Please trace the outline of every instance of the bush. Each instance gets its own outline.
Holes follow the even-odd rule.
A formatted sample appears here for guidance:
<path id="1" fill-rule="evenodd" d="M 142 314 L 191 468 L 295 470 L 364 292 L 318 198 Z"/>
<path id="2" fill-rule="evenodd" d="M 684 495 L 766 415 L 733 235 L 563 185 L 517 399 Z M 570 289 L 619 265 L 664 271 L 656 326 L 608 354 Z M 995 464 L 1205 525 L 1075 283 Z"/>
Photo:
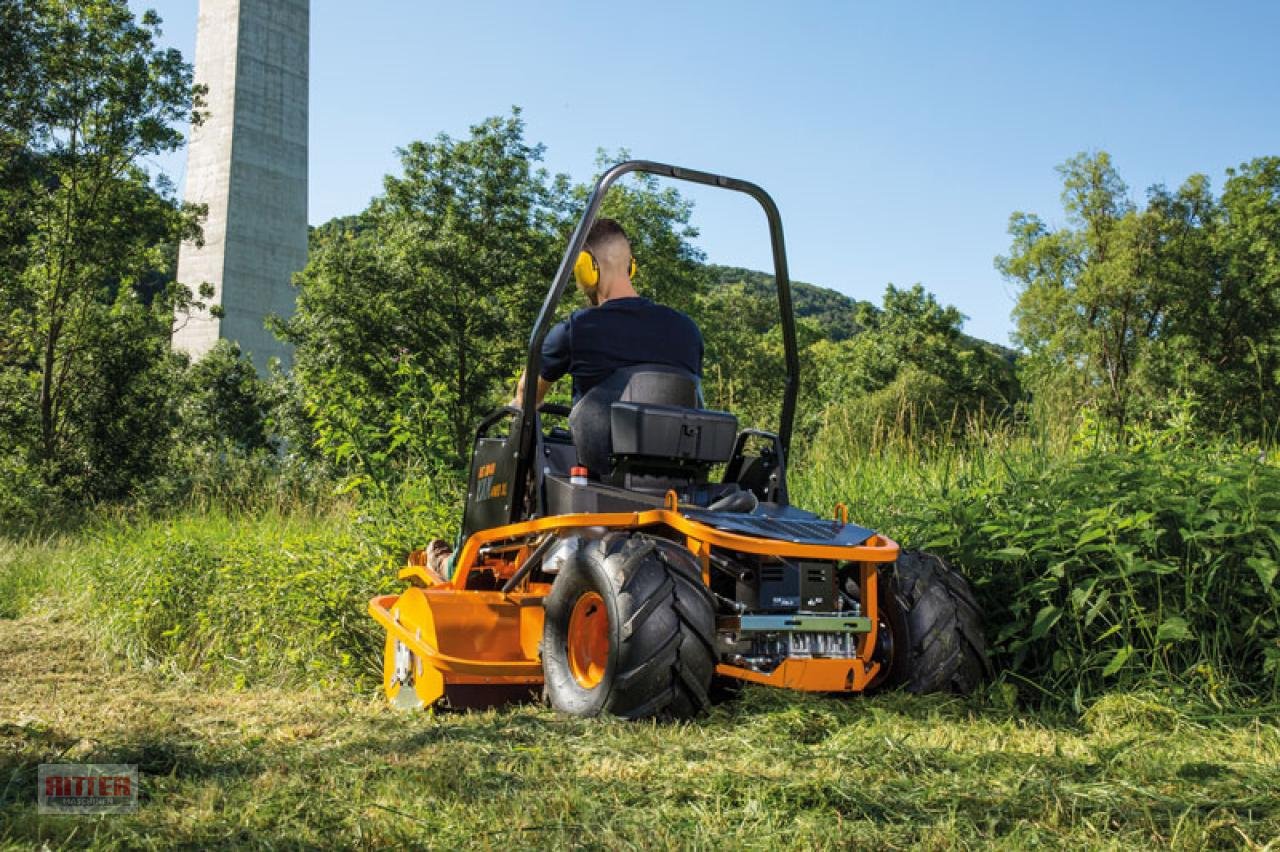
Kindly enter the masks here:
<path id="1" fill-rule="evenodd" d="M 1194 687 L 1212 698 L 1231 690 L 1274 701 L 1280 694 L 1280 471 L 1260 454 L 1221 444 L 1202 445 L 1174 433 L 1131 434 L 1129 444 L 1087 449 L 1037 465 L 1008 466 L 1003 475 L 969 480 L 926 502 L 915 523 L 920 543 L 956 561 L 976 582 L 999 665 L 1052 701 L 1072 700 L 1075 705 L 1111 687 L 1160 682 Z"/>

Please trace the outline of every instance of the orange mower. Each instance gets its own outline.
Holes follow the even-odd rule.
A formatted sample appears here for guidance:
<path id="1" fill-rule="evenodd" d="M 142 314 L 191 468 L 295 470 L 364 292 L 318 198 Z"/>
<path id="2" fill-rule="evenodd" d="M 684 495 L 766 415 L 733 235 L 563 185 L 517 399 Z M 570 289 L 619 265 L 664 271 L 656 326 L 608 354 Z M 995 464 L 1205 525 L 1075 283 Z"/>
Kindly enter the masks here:
<path id="1" fill-rule="evenodd" d="M 568 715 L 678 718 L 699 715 L 723 686 L 746 682 L 811 692 L 856 693 L 900 687 L 916 692 L 968 692 L 989 672 L 978 606 L 967 580 L 935 556 L 901 550 L 887 536 L 849 522 L 843 504 L 820 516 L 789 504 L 786 472 L 799 383 L 799 360 L 782 228 L 777 206 L 763 189 L 747 181 L 646 161 L 627 161 L 603 173 L 574 232 L 529 339 L 526 376 L 539 376 L 542 345 L 608 188 L 633 171 L 746 193 L 764 208 L 770 231 L 786 368 L 778 433 L 739 428 L 733 414 L 703 409 L 698 378 L 658 363 L 619 370 L 573 406 L 535 405 L 535 382 L 528 381 L 519 407 L 505 406 L 486 416 L 477 428 L 461 532 L 447 580 L 428 569 L 422 552 L 416 550 L 398 576 L 409 584 L 401 594 L 373 598 L 368 611 L 386 630 L 383 689 L 392 704 L 403 707 L 480 707 L 542 697 Z M 607 460 L 588 473 L 579 464 L 588 449 Z M 543 419 L 567 421 L 567 425 L 544 426 Z"/>

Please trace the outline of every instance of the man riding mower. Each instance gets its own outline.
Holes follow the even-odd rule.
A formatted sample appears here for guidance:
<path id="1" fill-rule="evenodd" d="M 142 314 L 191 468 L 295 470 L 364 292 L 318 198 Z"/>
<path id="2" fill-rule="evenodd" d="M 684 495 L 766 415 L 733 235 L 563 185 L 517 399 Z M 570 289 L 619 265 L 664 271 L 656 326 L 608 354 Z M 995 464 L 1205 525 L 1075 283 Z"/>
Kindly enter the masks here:
<path id="1" fill-rule="evenodd" d="M 386 629 L 384 689 L 391 702 L 402 707 L 479 707 L 544 695 L 561 712 L 586 716 L 604 713 L 627 718 L 694 716 L 707 707 L 715 678 L 815 692 L 854 693 L 904 686 L 914 692 L 970 691 L 988 670 L 978 608 L 966 580 L 933 555 L 903 552 L 886 536 L 849 522 L 842 504 L 823 516 L 789 505 L 786 475 L 799 380 L 799 361 L 781 222 L 776 206 L 764 189 L 745 181 L 646 161 L 628 161 L 612 167 L 598 180 L 531 332 L 524 374 L 541 380 L 522 383 L 515 402 L 486 416 L 477 429 L 458 552 L 447 580 L 416 551 L 400 574 L 410 588 L 371 600 L 368 611 Z M 739 428 L 733 414 L 702 409 L 697 375 L 671 357 L 617 368 L 577 396 L 574 408 L 542 404 L 544 341 L 576 265 L 581 279 L 591 277 L 584 247 L 608 187 L 634 171 L 746 193 L 763 207 L 770 229 L 786 366 L 778 433 Z M 543 425 L 543 418 L 569 418 L 569 428 Z"/>

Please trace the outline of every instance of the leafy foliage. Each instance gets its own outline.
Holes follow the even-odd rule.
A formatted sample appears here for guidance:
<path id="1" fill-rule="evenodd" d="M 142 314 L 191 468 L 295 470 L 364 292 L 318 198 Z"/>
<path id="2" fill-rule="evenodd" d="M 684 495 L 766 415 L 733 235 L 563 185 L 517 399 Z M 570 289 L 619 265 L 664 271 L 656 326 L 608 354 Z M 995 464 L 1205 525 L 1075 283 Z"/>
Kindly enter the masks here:
<path id="1" fill-rule="evenodd" d="M 20 484 L 0 500 L 0 512 L 31 508 L 34 493 L 51 503 L 120 497 L 158 471 L 162 458 L 157 439 L 172 422 L 171 400 L 165 389 L 176 366 L 167 352 L 171 317 L 190 298 L 172 285 L 156 297 L 153 274 L 170 263 L 168 247 L 197 234 L 195 211 L 179 209 L 164 183 L 155 188 L 137 164 L 141 158 L 177 148 L 183 139 L 176 127 L 197 105 L 189 68 L 177 52 L 155 47 L 158 19 L 148 14 L 139 24 L 123 1 L 25 0 L 5 6 L 5 59 L 0 65 L 4 91 L 0 178 L 0 358 L 0 472 Z"/>
<path id="2" fill-rule="evenodd" d="M 766 300 L 741 283 L 715 286 L 699 297 L 692 315 L 697 319 L 703 334 L 705 351 L 703 387 L 707 405 L 712 408 L 733 412 L 741 422 L 759 428 L 776 429 L 785 374 L 785 360 L 775 298 Z M 811 327 L 802 322 L 798 328 L 807 331 L 806 343 L 817 336 Z"/>
<path id="3" fill-rule="evenodd" d="M 296 281 L 300 289 L 297 312 L 279 331 L 296 346 L 295 373 L 300 400 L 314 428 L 317 447 L 347 475 L 347 487 L 385 489 L 406 470 L 422 464 L 435 469 L 458 468 L 468 459 L 473 427 L 482 415 L 509 398 L 528 347 L 528 334 L 547 287 L 559 265 L 575 207 L 589 189 L 537 168 L 543 147 L 527 143 L 518 110 L 507 117 L 486 119 L 461 141 L 442 136 L 431 143 L 416 142 L 401 151 L 403 174 L 386 177 L 384 194 L 359 216 L 326 224 L 314 232 L 311 261 Z M 690 245 L 689 206 L 673 189 L 661 190 L 651 179 L 617 185 L 606 199 L 603 213 L 618 218 L 629 232 L 641 263 L 637 287 L 675 305 L 691 303 L 704 285 L 700 254 Z"/>
<path id="4" fill-rule="evenodd" d="M 1147 207 L 1138 209 L 1107 154 L 1078 155 L 1060 167 L 1068 226 L 1053 231 L 1036 215 L 1016 212 L 1010 219 L 1011 253 L 996 260 L 999 269 L 1022 288 L 1015 312 L 1018 340 L 1028 351 L 1026 377 L 1034 393 L 1066 397 L 1068 407 L 1094 403 L 1113 424 L 1170 414 L 1164 401 L 1182 391 L 1202 402 L 1197 417 L 1211 429 L 1242 428 L 1249 436 L 1263 433 L 1280 415 L 1280 168 L 1280 157 L 1258 158 L 1229 173 L 1221 197 L 1215 200 L 1204 175 L 1193 175 L 1174 193 L 1160 185 L 1149 189 Z"/>
<path id="5" fill-rule="evenodd" d="M 237 343 L 220 339 L 211 351 L 190 367 L 185 374 L 186 384 L 181 397 L 180 414 L 184 443 L 218 449 L 226 448 L 244 453 L 272 449 L 272 442 L 266 433 L 271 401 L 268 386 L 258 375 L 249 359 L 243 356 Z"/>
<path id="6" fill-rule="evenodd" d="M 813 437 L 823 424 L 835 420 L 865 441 L 873 432 L 905 426 L 930 432 L 955 427 L 968 418 L 1007 414 L 1021 397 L 1012 352 L 962 333 L 963 316 L 953 307 L 944 307 L 919 284 L 907 290 L 888 285 L 881 308 L 819 287 L 793 282 L 802 390 L 797 422 L 802 437 Z M 717 282 L 697 303 L 693 312 L 703 329 L 707 350 L 704 384 L 710 405 L 729 410 L 753 425 L 776 427 L 785 372 L 775 284 L 772 275 L 730 267 L 711 267 L 710 273 Z"/>
<path id="7" fill-rule="evenodd" d="M 554 194 L 559 183 L 535 167 L 542 150 L 523 141 L 523 121 L 517 113 L 476 125 L 468 139 L 413 143 L 400 151 L 403 175 L 387 177 L 384 194 L 359 219 L 359 227 L 318 234 L 309 266 L 298 278 L 300 293 L 297 312 L 281 331 L 296 347 L 296 376 L 323 451 L 366 478 L 385 479 L 394 460 L 409 455 L 457 465 L 468 452 L 471 425 L 496 403 L 499 382 L 508 379 L 537 305 L 538 286 L 555 272 L 560 199 Z"/>
<path id="8" fill-rule="evenodd" d="M 921 532 L 926 545 L 957 560 L 977 580 L 1001 664 L 1021 681 L 1057 700 L 1082 700 L 1110 688 L 1156 681 L 1185 684 L 1219 701 L 1230 688 L 1273 700 L 1280 696 L 1280 497 L 1280 469 L 1226 444 L 1202 444 L 1171 432 L 1132 431 L 1130 444 L 1098 445 L 1096 439 L 1067 457 L 1049 458 L 999 479 L 960 481 L 952 492 L 929 499 Z"/>
<path id="9" fill-rule="evenodd" d="M 867 440 L 875 431 L 934 431 L 957 428 L 968 419 L 1008 413 L 1020 395 L 1012 364 L 992 346 L 973 341 L 961 333 L 963 317 L 954 307 L 943 307 L 920 285 L 904 290 L 888 285 L 882 309 L 863 304 L 856 314 L 861 333 L 840 342 L 818 341 L 812 349 L 814 390 L 809 397 L 809 416 L 828 422 L 835 420 Z"/>

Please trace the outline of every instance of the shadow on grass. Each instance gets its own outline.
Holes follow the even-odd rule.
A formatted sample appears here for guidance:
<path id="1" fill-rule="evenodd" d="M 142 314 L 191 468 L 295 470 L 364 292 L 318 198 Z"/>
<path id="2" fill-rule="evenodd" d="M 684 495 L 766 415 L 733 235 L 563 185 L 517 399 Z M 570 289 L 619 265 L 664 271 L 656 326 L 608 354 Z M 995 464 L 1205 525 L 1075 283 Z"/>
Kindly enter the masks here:
<path id="1" fill-rule="evenodd" d="M 892 695 L 846 700 L 747 689 L 741 698 L 695 723 L 668 724 L 569 719 L 534 706 L 471 713 L 332 716 L 333 730 L 311 740 L 207 740 L 178 729 L 77 748 L 68 736 L 47 728 L 0 727 L 0 782 L 16 771 L 19 781 L 0 803 L 0 842 L 61 845 L 86 842 L 121 847 L 159 843 L 174 848 L 357 846 L 370 830 L 386 845 L 449 844 L 451 839 L 493 835 L 528 839 L 531 826 L 550 826 L 535 841 L 552 845 L 587 836 L 625 838 L 634 845 L 662 845 L 662 838 L 732 836 L 750 822 L 768 821 L 782 846 L 796 824 L 866 824 L 879 838 L 912 844 L 929 840 L 929 827 L 950 826 L 952 840 L 1005 838 L 1032 825 L 1042 838 L 1055 838 L 1057 815 L 1066 807 L 1075 826 L 1102 825 L 1131 841 L 1170 836 L 1188 819 L 1207 824 L 1223 815 L 1245 826 L 1280 821 L 1280 802 L 1269 796 L 1269 777 L 1242 774 L 1212 761 L 1182 760 L 1157 766 L 1126 765 L 1124 756 L 1143 749 L 1143 736 L 1125 736 L 1065 753 L 1037 751 L 990 740 L 974 748 L 897 734 L 898 728 L 965 728 L 975 722 L 1024 725 L 1022 714 L 974 705 L 969 700 Z M 145 789 L 158 790 L 133 816 L 104 820 L 89 828 L 83 820 L 37 818 L 35 812 L 35 766 L 72 748 L 78 761 L 138 762 Z"/>
<path id="2" fill-rule="evenodd" d="M 43 763 L 95 763 L 136 764 L 141 777 L 166 777 L 188 780 L 205 780 L 213 778 L 241 779 L 262 771 L 263 759 L 250 753 L 233 758 L 214 754 L 192 742 L 169 738 L 154 739 L 143 737 L 120 741 L 87 742 L 43 726 L 2 725 L 0 729 L 0 777 L 3 781 L 0 807 L 16 804 L 34 804 L 37 800 L 38 766 Z M 145 802 L 148 787 L 144 784 L 140 795 Z"/>

